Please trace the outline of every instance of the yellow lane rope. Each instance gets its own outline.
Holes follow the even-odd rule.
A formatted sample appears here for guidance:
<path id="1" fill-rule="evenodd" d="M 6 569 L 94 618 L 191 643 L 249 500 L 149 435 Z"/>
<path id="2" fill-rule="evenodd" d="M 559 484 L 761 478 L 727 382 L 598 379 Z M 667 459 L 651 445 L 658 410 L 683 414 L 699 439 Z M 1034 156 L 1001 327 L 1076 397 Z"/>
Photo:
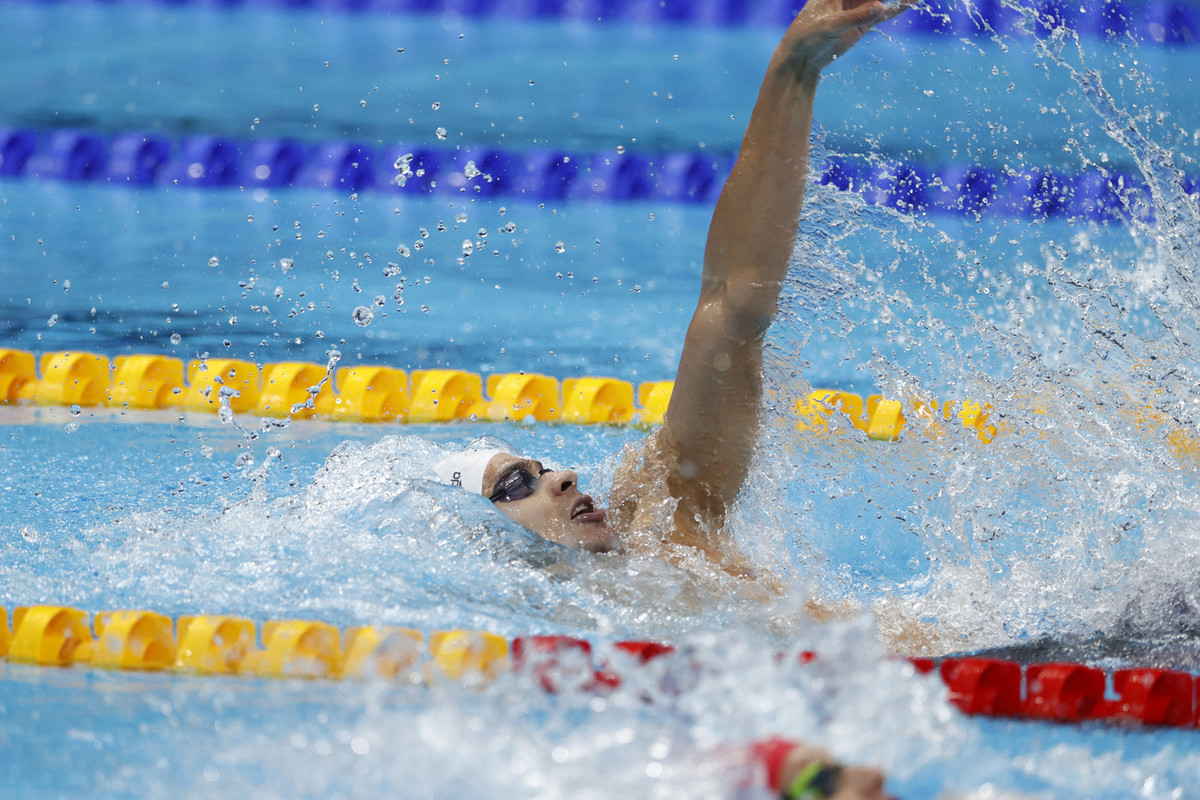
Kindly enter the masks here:
<path id="1" fill-rule="evenodd" d="M 634 383 L 610 377 L 555 378 L 537 373 L 480 374 L 451 369 L 405 371 L 385 366 L 351 366 L 331 371 L 321 364 L 300 362 L 258 363 L 224 358 L 184 361 L 160 355 L 126 355 L 113 358 L 87 352 L 50 352 L 38 356 L 26 351 L 0 348 L 0 404 L 158 409 L 170 408 L 215 413 L 224 405 L 232 412 L 276 417 L 319 418 L 338 421 L 427 423 L 460 420 L 556 422 L 570 424 L 662 424 L 671 396 L 673 381 Z M 998 431 L 989 421 L 990 405 L 972 401 L 912 401 L 904 409 L 899 401 L 832 390 L 817 390 L 795 404 L 801 430 L 828 430 L 834 411 L 845 413 L 851 425 L 877 440 L 896 440 L 910 416 L 928 423 L 958 421 L 988 443 Z"/>
<path id="2" fill-rule="evenodd" d="M 418 631 L 396 627 L 353 627 L 342 631 L 327 623 L 308 620 L 268 621 L 261 626 L 261 645 L 255 623 L 245 618 L 219 615 L 180 616 L 177 621 L 154 611 L 126 610 L 99 612 L 90 620 L 85 610 L 48 605 L 15 608 L 10 632 L 7 612 L 0 607 L 0 656 L 12 662 L 42 666 L 70 666 L 78 664 L 108 670 L 170 671 L 191 674 L 323 679 L 376 677 L 421 682 L 443 678 L 461 680 L 469 674 L 488 679 L 510 667 L 509 641 L 488 632 L 459 630 L 436 631 L 426 640 Z"/>

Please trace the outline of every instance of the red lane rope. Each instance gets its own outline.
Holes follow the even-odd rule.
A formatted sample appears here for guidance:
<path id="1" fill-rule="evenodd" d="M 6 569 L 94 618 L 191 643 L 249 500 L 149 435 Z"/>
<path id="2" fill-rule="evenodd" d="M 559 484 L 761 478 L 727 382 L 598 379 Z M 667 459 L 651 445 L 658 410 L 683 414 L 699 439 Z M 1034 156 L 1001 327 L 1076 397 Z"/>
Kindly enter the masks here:
<path id="1" fill-rule="evenodd" d="M 1200 679 L 1188 673 L 1148 667 L 1122 668 L 1110 672 L 1083 664 L 1063 662 L 1024 665 L 1001 659 L 967 657 L 942 659 L 906 658 L 920 674 L 937 672 L 949 689 L 949 700 L 965 714 L 1074 723 L 1101 721 L 1117 724 L 1200 728 Z M 590 677 L 580 673 L 580 663 L 591 656 L 591 645 L 583 640 L 562 636 L 536 636 L 515 638 L 512 643 L 513 669 L 531 671 L 545 690 L 555 692 L 570 687 L 595 690 L 619 686 L 621 680 L 607 664 L 593 665 Z M 649 642 L 620 642 L 615 646 L 633 655 L 642 666 L 674 652 L 673 647 Z M 801 666 L 819 661 L 819 655 L 806 651 L 797 658 Z"/>

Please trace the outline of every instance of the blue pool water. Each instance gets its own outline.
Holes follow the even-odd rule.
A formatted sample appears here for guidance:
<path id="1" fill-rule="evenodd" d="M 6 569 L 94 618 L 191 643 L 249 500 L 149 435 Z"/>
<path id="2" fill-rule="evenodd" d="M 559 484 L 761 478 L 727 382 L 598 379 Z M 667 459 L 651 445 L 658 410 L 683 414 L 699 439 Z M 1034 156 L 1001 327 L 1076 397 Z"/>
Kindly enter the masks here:
<path id="1" fill-rule="evenodd" d="M 900 25 L 863 43 L 822 82 L 817 153 L 851 160 L 1081 174 L 1101 166 L 1160 179 L 1155 212 L 1104 222 L 1006 209 L 904 214 L 814 180 L 780 321 L 770 334 L 763 447 L 732 533 L 795 588 L 765 609 L 708 571 L 564 551 L 541 543 L 475 499 L 430 483 L 429 466 L 441 449 L 487 433 L 580 472 L 601 494 L 619 449 L 644 435 L 637 430 L 467 423 L 447 426 L 221 423 L 215 416 L 99 409 L 1 408 L 0 606 L 40 603 L 322 621 L 587 636 L 604 655 L 623 637 L 669 641 L 687 651 L 686 691 L 673 691 L 645 672 L 611 696 L 543 694 L 518 674 L 485 689 L 188 678 L 0 665 L 0 777 L 11 796 L 106 795 L 732 797 L 743 774 L 731 747 L 773 732 L 821 741 L 842 756 L 883 765 L 896 797 L 1191 797 L 1200 760 L 1194 732 L 1057 726 L 959 716 L 939 683 L 885 657 L 869 616 L 820 627 L 800 612 L 809 593 L 924 617 L 965 635 L 962 647 L 1031 654 L 1056 645 L 1104 666 L 1152 664 L 1199 672 L 1196 466 L 1170 449 L 1168 431 L 1197 432 L 1195 199 L 1172 186 L 1170 168 L 1195 176 L 1200 120 L 1194 74 L 1200 48 L 1097 38 L 925 36 Z M 0 181 L 0 324 L 5 348 L 325 362 L 335 350 L 340 362 L 669 380 L 694 301 L 710 205 L 680 200 L 625 201 L 370 190 L 194 188 L 12 178 Z M 715 154 L 734 153 L 777 28 L 657 25 L 267 8 L 0 3 L 8 47 L 0 58 L 0 127 L 93 132 L 362 142 L 377 147 Z M 968 431 L 911 429 L 894 445 L 798 433 L 790 408 L 810 384 L 889 395 L 985 398 L 998 408 L 1007 434 L 985 447 Z M 818 651 L 822 665 L 806 672 L 776 652 Z M 375 310 L 365 327 L 353 319 L 359 305 Z"/>

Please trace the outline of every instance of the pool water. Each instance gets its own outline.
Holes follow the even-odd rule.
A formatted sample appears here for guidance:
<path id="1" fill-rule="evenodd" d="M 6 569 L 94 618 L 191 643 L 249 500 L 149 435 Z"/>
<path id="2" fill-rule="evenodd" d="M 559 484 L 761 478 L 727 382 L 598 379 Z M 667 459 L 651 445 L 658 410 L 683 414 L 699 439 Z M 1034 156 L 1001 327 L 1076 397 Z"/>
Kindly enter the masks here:
<path id="1" fill-rule="evenodd" d="M 940 682 L 884 655 L 870 613 L 824 626 L 806 620 L 802 608 L 811 594 L 936 621 L 969 651 L 993 650 L 1029 660 L 1058 647 L 1101 666 L 1158 665 L 1199 673 L 1196 462 L 1167 436 L 1197 433 L 1195 196 L 1184 193 L 1200 143 L 1194 47 L 1008 32 L 997 38 L 920 35 L 899 24 L 864 42 L 822 81 L 815 158 L 1082 174 L 1102 167 L 1152 178 L 1154 207 L 1099 221 L 997 206 L 978 213 L 904 213 L 814 179 L 778 324 L 769 335 L 762 445 L 732 531 L 737 541 L 792 588 L 767 607 L 703 566 L 584 554 L 548 545 L 495 513 L 484 501 L 431 483 L 429 466 L 443 450 L 485 434 L 580 473 L 602 496 L 620 449 L 645 435 L 635 428 L 500 424 L 356 425 L 110 409 L 0 407 L 3 520 L 0 606 L 40 603 L 283 619 L 586 637 L 608 659 L 618 639 L 664 640 L 681 648 L 661 669 L 635 670 L 617 692 L 544 694 L 528 675 L 506 675 L 487 688 L 205 678 L 0 665 L 0 775 L 12 796 L 107 795 L 697 797 L 753 796 L 738 745 L 773 732 L 823 742 L 842 757 L 883 765 L 896 797 L 1189 797 L 1200 765 L 1195 731 L 1051 725 L 960 716 Z M 509 372 L 671 379 L 693 304 L 710 207 L 700 202 L 495 196 L 401 190 L 218 189 L 5 178 L 0 187 L 3 346 L 31 350 L 307 361 Z M 0 71 L 0 126 L 52 129 L 360 141 L 380 147 L 498 146 L 509 151 L 734 153 L 776 30 L 264 8 L 1 3 L 0 21 L 12 42 Z M 908 398 L 970 398 L 991 402 L 1003 434 L 985 446 L 970 429 L 910 426 L 896 444 L 796 430 L 793 406 L 814 385 Z M 800 651 L 818 652 L 816 664 L 797 667 Z"/>

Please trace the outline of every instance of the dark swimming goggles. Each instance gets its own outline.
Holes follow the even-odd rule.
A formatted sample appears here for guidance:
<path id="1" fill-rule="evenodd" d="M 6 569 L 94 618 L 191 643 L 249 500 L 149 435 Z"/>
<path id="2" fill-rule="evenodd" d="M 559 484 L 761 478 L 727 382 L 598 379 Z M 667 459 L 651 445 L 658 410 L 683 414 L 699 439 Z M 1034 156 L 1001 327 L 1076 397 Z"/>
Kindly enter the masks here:
<path id="1" fill-rule="evenodd" d="M 504 474 L 496 483 L 495 490 L 488 498 L 492 503 L 516 501 L 529 496 L 534 493 L 538 478 L 543 474 L 551 470 L 543 468 L 536 476 L 524 468 L 516 468 Z"/>

